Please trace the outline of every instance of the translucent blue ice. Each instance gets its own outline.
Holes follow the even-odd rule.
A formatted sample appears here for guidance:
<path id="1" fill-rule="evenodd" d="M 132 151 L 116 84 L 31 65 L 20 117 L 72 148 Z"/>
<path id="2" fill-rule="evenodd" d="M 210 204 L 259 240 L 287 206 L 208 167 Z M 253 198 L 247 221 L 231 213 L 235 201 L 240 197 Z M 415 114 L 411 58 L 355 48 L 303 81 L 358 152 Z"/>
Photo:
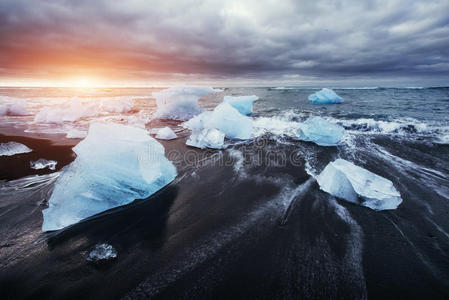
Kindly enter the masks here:
<path id="1" fill-rule="evenodd" d="M 219 105 L 212 111 L 207 111 L 195 117 L 184 123 L 184 126 L 192 130 L 192 132 L 204 129 L 216 129 L 224 133 L 226 137 L 238 139 L 248 139 L 251 137 L 253 125 L 252 119 L 240 113 L 240 112 L 229 104 L 225 102 Z"/>
<path id="2" fill-rule="evenodd" d="M 400 194 L 393 185 L 391 181 L 358 166 L 348 161 L 342 159 L 338 159 L 328 164 L 321 174 L 316 177 L 318 183 L 322 190 L 334 196 L 356 204 L 359 204 L 375 210 L 381 210 L 396 209 L 402 201 Z"/>
<path id="3" fill-rule="evenodd" d="M 320 117 L 311 117 L 299 126 L 299 139 L 306 141 L 310 141 L 315 143 L 321 146 L 336 146 L 340 142 L 343 137 L 345 133 L 344 128 L 338 125 L 331 123 Z"/>
<path id="4" fill-rule="evenodd" d="M 118 124 L 92 124 L 89 129 L 88 136 L 72 149 L 78 157 L 68 166 L 64 168 L 57 180 L 52 194 L 48 202 L 49 207 L 43 211 L 44 221 L 42 227 L 42 231 L 56 230 L 75 223 L 83 219 L 111 208 L 130 203 L 135 199 L 146 198 L 154 193 L 172 181 L 177 174 L 176 167 L 164 156 L 164 147 L 158 142 L 147 134 L 146 130 Z"/>
<path id="5" fill-rule="evenodd" d="M 323 88 L 323 89 L 317 92 L 310 95 L 309 94 L 308 100 L 316 104 L 334 104 L 343 102 L 345 100 L 339 96 L 332 90 L 327 88 Z"/>
<path id="6" fill-rule="evenodd" d="M 253 102 L 258 100 L 259 98 L 258 96 L 252 95 L 250 96 L 225 96 L 224 98 L 224 102 L 229 104 L 238 110 L 241 114 L 248 115 L 252 114 L 253 110 Z"/>

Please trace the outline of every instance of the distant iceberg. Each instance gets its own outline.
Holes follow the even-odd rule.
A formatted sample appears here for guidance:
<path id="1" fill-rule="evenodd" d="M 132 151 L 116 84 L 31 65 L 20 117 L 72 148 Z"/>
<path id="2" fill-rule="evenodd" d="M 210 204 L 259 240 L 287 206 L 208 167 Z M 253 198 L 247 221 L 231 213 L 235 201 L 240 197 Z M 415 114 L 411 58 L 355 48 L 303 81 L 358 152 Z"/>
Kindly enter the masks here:
<path id="1" fill-rule="evenodd" d="M 229 104 L 238 110 L 241 114 L 248 115 L 252 114 L 253 110 L 253 102 L 258 100 L 260 98 L 259 97 L 255 95 L 250 95 L 252 96 L 225 96 L 224 98 L 224 102 Z"/>
<path id="2" fill-rule="evenodd" d="M 228 103 L 222 103 L 216 107 L 213 111 L 206 111 L 184 123 L 183 126 L 192 130 L 192 132 L 204 129 L 216 129 L 224 133 L 226 137 L 237 139 L 249 139 L 252 133 L 253 123 L 252 119 L 242 114 Z"/>
<path id="3" fill-rule="evenodd" d="M 190 86 L 176 86 L 161 91 L 151 93 L 156 100 L 157 110 L 153 116 L 157 118 L 164 119 L 187 120 L 201 113 L 203 110 L 198 104 L 199 98 L 212 93 L 222 91 L 217 89 L 213 89 L 212 87 Z"/>
<path id="4" fill-rule="evenodd" d="M 42 231 L 56 230 L 68 226 L 88 217 L 111 208 L 127 204 L 136 199 L 146 198 L 154 193 L 172 181 L 177 175 L 176 167 L 164 156 L 164 147 L 153 138 L 149 136 L 146 130 L 118 124 L 108 124 L 92 123 L 89 129 L 88 136 L 72 149 L 78 156 L 70 165 L 64 168 L 57 180 L 52 194 L 48 202 L 49 207 L 43 211 L 44 221 L 42 227 Z"/>
<path id="5" fill-rule="evenodd" d="M 223 148 L 224 142 L 225 134 L 219 130 L 214 128 L 205 128 L 203 129 L 194 130 L 186 142 L 187 145 L 199 148 L 204 149 L 204 148 L 219 149 Z"/>
<path id="6" fill-rule="evenodd" d="M 0 115 L 19 116 L 29 115 L 29 113 L 27 110 L 26 106 L 26 102 L 22 100 L 15 100 L 15 102 L 6 104 L 0 105 Z"/>
<path id="7" fill-rule="evenodd" d="M 346 200 L 350 202 L 368 207 L 374 210 L 381 210 L 396 209 L 402 201 L 400 194 L 395 188 L 390 180 L 384 178 L 343 159 L 337 159 L 327 165 L 325 169 L 316 178 L 319 185 L 322 190 L 336 197 Z"/>
<path id="8" fill-rule="evenodd" d="M 177 136 L 175 132 L 169 127 L 165 127 L 163 128 L 159 128 L 156 133 L 156 136 L 154 136 L 158 139 L 169 140 L 177 138 Z"/>
<path id="9" fill-rule="evenodd" d="M 18 154 L 28 153 L 34 151 L 28 147 L 27 146 L 20 143 L 14 142 L 9 142 L 7 143 L 1 143 L 0 146 L 0 156 L 12 156 Z"/>
<path id="10" fill-rule="evenodd" d="M 303 123 L 299 125 L 299 139 L 306 141 L 310 141 L 315 143 L 321 146 L 336 146 L 342 139 L 345 133 L 344 128 L 338 125 L 331 123 L 320 117 L 311 117 Z"/>
<path id="11" fill-rule="evenodd" d="M 55 170 L 57 163 L 57 162 L 53 160 L 39 159 L 36 161 L 30 161 L 30 168 L 38 170 L 48 168 L 51 170 Z"/>
<path id="12" fill-rule="evenodd" d="M 335 104 L 340 103 L 344 101 L 342 97 L 338 96 L 333 90 L 327 88 L 323 88 L 323 89 L 317 92 L 310 95 L 309 94 L 308 100 L 316 104 Z"/>

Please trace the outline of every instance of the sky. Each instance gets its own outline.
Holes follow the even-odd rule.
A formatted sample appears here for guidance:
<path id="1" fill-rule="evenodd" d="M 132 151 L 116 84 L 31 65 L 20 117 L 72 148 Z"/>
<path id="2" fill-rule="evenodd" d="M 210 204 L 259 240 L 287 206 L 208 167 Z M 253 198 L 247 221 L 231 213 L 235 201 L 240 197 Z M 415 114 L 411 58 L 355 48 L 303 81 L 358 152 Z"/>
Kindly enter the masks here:
<path id="1" fill-rule="evenodd" d="M 58 1 L 0 0 L 0 85 L 77 85 L 157 86 L 179 84 L 207 84 L 221 86 L 258 86 L 291 85 L 318 86 L 324 84 L 348 86 L 449 86 L 449 0 L 407 1 L 399 0 L 377 1 L 350 0 L 346 1 L 309 0 L 305 1 L 271 0 L 266 1 L 188 0 L 120 1 L 98 0 Z"/>

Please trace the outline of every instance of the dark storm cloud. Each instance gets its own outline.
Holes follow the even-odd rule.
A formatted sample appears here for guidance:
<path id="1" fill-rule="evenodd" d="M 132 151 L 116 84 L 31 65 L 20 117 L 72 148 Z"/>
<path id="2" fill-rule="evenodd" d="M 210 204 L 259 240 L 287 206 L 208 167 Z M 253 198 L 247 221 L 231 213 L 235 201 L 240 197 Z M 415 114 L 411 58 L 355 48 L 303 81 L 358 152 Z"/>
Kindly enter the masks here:
<path id="1" fill-rule="evenodd" d="M 449 4 L 447 0 L 433 1 L 236 1 L 46 1 L 3 0 L 0 5 L 0 72 L 3 76 L 59 73 L 68 68 L 93 69 L 121 77 L 141 78 L 161 74 L 195 74 L 228 78 L 235 76 L 269 78 L 288 76 L 339 78 L 355 76 L 375 77 L 390 76 L 432 76 L 447 79 L 449 71 Z"/>

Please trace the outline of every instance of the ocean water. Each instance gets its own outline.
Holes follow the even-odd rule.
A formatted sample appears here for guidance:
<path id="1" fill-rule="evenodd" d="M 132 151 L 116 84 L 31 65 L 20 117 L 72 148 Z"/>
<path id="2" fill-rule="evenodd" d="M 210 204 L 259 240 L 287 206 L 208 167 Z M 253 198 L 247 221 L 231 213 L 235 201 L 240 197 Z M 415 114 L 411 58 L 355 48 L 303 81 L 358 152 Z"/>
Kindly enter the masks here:
<path id="1" fill-rule="evenodd" d="M 306 100 L 308 95 L 318 90 L 313 88 L 223 88 L 222 92 L 200 98 L 199 104 L 209 111 L 222 101 L 224 95 L 257 95 L 261 99 L 254 103 L 254 126 L 252 139 L 245 141 L 227 140 L 225 150 L 203 150 L 187 147 L 185 141 L 189 134 L 179 121 L 152 119 L 156 106 L 150 94 L 161 89 L 0 89 L 0 105 L 22 99 L 30 112 L 30 116 L 0 116 L 0 133 L 22 133 L 28 137 L 44 137 L 60 141 L 72 128 L 85 131 L 92 120 L 144 126 L 148 129 L 169 126 L 179 135 L 178 139 L 161 142 L 166 150 L 166 155 L 178 169 L 178 178 L 165 189 L 150 197 L 99 215 L 60 232 L 45 234 L 40 231 L 41 211 L 60 169 L 46 174 L 31 170 L 1 183 L 0 194 L 2 205 L 0 240 L 5 246 L 0 254 L 0 291 L 7 295 L 22 297 L 44 296 L 51 297 L 76 296 L 174 299 L 179 298 L 244 298 L 248 299 L 311 298 L 379 299 L 420 298 L 445 299 L 449 293 L 449 88 L 392 88 L 334 89 L 345 101 L 337 105 L 315 105 Z M 396 210 L 377 211 L 337 199 L 322 191 L 311 175 L 320 173 L 328 163 L 340 157 L 390 180 L 401 195 L 403 201 Z M 93 115 L 83 115 L 74 121 L 40 124 L 35 122 L 35 115 L 45 107 L 66 109 L 75 100 L 86 105 L 100 101 L 132 101 L 132 108 L 123 113 L 99 110 Z M 323 147 L 296 139 L 298 125 L 311 116 L 320 116 L 345 128 L 346 136 L 338 147 Z M 97 243 L 109 243 L 118 251 L 118 260 L 102 268 L 85 263 L 87 255 Z M 75 145 L 79 139 L 66 139 Z M 67 279 L 75 283 L 65 286 Z M 25 163 L 17 158 L 16 165 Z"/>

